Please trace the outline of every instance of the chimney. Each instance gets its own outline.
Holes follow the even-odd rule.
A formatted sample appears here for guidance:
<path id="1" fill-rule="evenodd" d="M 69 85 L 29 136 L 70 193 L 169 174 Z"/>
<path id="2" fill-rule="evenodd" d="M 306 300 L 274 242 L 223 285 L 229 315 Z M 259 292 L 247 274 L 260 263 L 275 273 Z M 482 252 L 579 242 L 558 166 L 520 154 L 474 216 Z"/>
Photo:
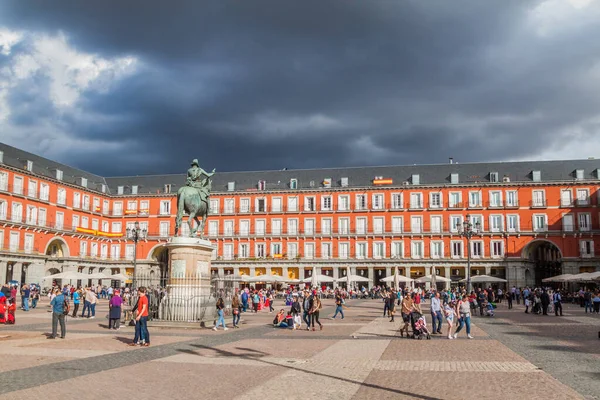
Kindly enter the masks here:
<path id="1" fill-rule="evenodd" d="M 449 164 L 453 164 L 453 158 L 451 157 L 449 157 Z"/>

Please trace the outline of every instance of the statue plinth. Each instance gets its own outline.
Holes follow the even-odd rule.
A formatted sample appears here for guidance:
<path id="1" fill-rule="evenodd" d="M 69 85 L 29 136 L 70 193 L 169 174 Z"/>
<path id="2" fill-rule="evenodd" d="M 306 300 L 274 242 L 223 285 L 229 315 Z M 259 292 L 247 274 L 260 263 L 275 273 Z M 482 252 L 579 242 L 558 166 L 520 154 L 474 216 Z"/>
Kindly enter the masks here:
<path id="1" fill-rule="evenodd" d="M 212 325 L 215 318 L 215 299 L 210 298 L 211 290 L 211 260 L 213 247 L 210 241 L 198 238 L 180 237 L 174 237 L 166 244 L 169 254 L 169 278 L 167 286 L 167 297 L 161 302 L 160 313 L 160 318 L 164 320 L 186 322 L 198 322 Z"/>

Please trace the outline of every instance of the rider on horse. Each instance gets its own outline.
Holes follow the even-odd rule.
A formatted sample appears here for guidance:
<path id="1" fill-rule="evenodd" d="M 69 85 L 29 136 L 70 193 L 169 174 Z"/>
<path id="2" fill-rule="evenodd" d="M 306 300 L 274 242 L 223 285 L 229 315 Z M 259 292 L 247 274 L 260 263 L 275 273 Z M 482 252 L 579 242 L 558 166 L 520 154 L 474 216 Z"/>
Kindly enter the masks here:
<path id="1" fill-rule="evenodd" d="M 214 169 L 211 174 L 207 172 L 200 167 L 197 159 L 194 159 L 191 164 L 191 168 L 188 169 L 187 173 L 186 186 L 192 187 L 198 189 L 200 192 L 202 201 L 206 203 L 207 210 L 209 206 L 210 184 L 210 178 L 214 175 L 215 171 Z"/>

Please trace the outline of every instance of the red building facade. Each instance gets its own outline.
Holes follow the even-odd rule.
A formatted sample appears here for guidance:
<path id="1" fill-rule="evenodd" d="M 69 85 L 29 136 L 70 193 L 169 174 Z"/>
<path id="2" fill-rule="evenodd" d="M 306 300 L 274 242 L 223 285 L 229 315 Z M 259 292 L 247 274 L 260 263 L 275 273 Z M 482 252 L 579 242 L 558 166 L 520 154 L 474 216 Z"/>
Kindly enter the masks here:
<path id="1" fill-rule="evenodd" d="M 214 243 L 213 274 L 278 274 L 295 279 L 307 277 L 314 268 L 320 273 L 342 278 L 347 270 L 370 279 L 366 286 L 377 285 L 398 266 L 402 274 L 414 278 L 435 272 L 456 282 L 466 277 L 468 250 L 471 256 L 471 275 L 485 274 L 506 278 L 510 287 L 539 284 L 542 278 L 562 273 L 597 271 L 598 263 L 594 234 L 599 231 L 598 162 L 594 160 L 569 161 L 459 164 L 218 173 L 214 176 L 211 211 L 203 234 Z M 164 245 L 173 234 L 177 190 L 185 181 L 185 175 L 106 178 L 80 171 L 0 143 L 0 281 L 40 282 L 43 276 L 68 271 L 133 274 L 134 252 L 138 271 L 158 279 L 167 276 L 168 254 Z M 126 237 L 126 229 L 136 222 L 147 231 L 147 238 L 136 245 Z M 476 231 L 469 246 L 459 230 L 468 215 Z"/>

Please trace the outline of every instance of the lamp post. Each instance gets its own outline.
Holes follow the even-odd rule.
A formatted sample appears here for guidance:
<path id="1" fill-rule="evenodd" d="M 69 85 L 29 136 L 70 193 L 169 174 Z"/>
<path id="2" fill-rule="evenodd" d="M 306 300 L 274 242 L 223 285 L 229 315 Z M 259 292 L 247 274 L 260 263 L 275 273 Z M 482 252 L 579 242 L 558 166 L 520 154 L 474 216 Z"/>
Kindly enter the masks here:
<path id="1" fill-rule="evenodd" d="M 458 225 L 459 234 L 461 237 L 465 237 L 467 240 L 467 295 L 472 291 L 471 282 L 471 247 L 470 245 L 471 239 L 474 235 L 479 233 L 480 229 L 480 224 L 478 221 L 474 226 L 471 222 L 471 217 L 468 213 L 464 222 L 463 220 L 462 226 Z"/>
<path id="2" fill-rule="evenodd" d="M 133 228 L 128 227 L 126 230 L 127 238 L 133 241 L 134 243 L 133 268 L 133 273 L 132 288 L 135 289 L 136 287 L 136 283 L 137 251 L 137 244 L 139 240 L 144 240 L 147 235 L 147 229 L 140 229 L 139 222 L 136 221 Z"/>

